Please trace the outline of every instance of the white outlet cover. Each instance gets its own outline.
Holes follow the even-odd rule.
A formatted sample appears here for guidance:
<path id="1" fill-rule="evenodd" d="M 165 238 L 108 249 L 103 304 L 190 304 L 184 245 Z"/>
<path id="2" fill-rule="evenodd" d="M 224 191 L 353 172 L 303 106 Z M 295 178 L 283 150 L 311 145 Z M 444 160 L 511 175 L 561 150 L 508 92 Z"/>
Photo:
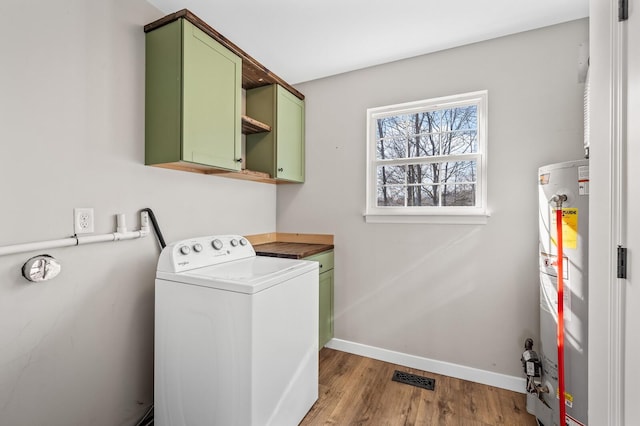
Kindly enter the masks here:
<path id="1" fill-rule="evenodd" d="M 93 208 L 74 208 L 74 231 L 76 235 L 81 234 L 86 234 L 94 232 L 94 213 Z"/>

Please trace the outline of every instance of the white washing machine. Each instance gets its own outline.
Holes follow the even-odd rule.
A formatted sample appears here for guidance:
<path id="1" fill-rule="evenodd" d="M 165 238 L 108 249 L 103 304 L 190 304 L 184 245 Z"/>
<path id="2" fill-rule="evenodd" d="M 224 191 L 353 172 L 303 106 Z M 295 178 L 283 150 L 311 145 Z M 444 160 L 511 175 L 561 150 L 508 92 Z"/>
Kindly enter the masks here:
<path id="1" fill-rule="evenodd" d="M 252 245 L 241 236 L 227 235 L 196 238 L 171 244 L 162 251 L 159 259 L 155 284 L 155 354 L 154 415 L 157 426 L 297 425 L 318 398 L 318 262 L 256 256 Z"/>

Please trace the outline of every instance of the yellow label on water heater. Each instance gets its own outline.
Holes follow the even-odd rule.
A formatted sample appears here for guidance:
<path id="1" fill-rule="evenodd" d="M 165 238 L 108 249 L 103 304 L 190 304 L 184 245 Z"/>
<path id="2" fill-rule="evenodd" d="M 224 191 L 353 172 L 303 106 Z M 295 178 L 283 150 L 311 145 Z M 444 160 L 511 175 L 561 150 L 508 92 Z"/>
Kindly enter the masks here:
<path id="1" fill-rule="evenodd" d="M 568 249 L 573 249 L 577 248 L 578 224 L 578 208 L 562 208 L 562 224 L 563 244 L 563 248 Z M 553 244 L 557 246 L 557 242 L 555 214 L 552 214 L 552 230 L 551 235 Z"/>
<path id="2" fill-rule="evenodd" d="M 569 407 L 570 408 L 572 408 L 573 404 L 573 395 L 569 393 L 565 390 L 565 405 Z M 556 389 L 556 399 L 559 399 L 559 389 Z"/>
<path id="3" fill-rule="evenodd" d="M 578 208 L 562 208 L 562 223 L 563 243 L 563 247 L 573 249 L 577 248 L 578 222 Z"/>

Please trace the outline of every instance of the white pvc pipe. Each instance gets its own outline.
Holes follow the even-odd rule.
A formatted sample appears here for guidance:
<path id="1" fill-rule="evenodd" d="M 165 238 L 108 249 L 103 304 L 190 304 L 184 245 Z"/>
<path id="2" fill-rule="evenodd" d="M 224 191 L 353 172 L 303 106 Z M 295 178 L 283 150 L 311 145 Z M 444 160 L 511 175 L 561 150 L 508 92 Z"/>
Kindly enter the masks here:
<path id="1" fill-rule="evenodd" d="M 0 247 L 0 256 L 31 251 L 36 251 L 77 245 L 77 241 L 75 237 L 69 237 L 69 238 L 54 240 L 38 242 L 19 244 Z"/>
<path id="2" fill-rule="evenodd" d="M 86 244 L 142 238 L 149 234 L 148 216 L 148 212 L 141 212 L 141 229 L 137 231 L 117 232 L 105 234 L 86 236 L 75 236 L 62 239 L 12 245 L 0 247 L 0 256 L 27 252 L 32 251 L 37 251 L 63 247 L 73 246 Z"/>
<path id="3" fill-rule="evenodd" d="M 126 226 L 126 222 L 125 215 L 123 214 L 117 214 L 116 219 L 117 223 L 116 232 L 121 233 L 123 233 L 127 231 Z"/>

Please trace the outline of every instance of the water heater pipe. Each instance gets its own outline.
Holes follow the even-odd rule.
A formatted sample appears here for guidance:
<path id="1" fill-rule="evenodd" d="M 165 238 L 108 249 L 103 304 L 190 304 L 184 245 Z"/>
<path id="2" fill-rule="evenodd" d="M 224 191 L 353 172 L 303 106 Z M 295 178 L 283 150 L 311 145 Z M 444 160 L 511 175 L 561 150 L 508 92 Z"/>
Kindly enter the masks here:
<path id="1" fill-rule="evenodd" d="M 556 195 L 551 200 L 556 202 L 557 258 L 557 305 L 558 313 L 557 336 L 558 362 L 559 408 L 560 417 L 559 426 L 565 426 L 566 424 L 565 378 L 564 357 L 564 282 L 563 241 L 562 223 L 563 217 L 562 203 L 567 199 L 566 195 Z"/>

